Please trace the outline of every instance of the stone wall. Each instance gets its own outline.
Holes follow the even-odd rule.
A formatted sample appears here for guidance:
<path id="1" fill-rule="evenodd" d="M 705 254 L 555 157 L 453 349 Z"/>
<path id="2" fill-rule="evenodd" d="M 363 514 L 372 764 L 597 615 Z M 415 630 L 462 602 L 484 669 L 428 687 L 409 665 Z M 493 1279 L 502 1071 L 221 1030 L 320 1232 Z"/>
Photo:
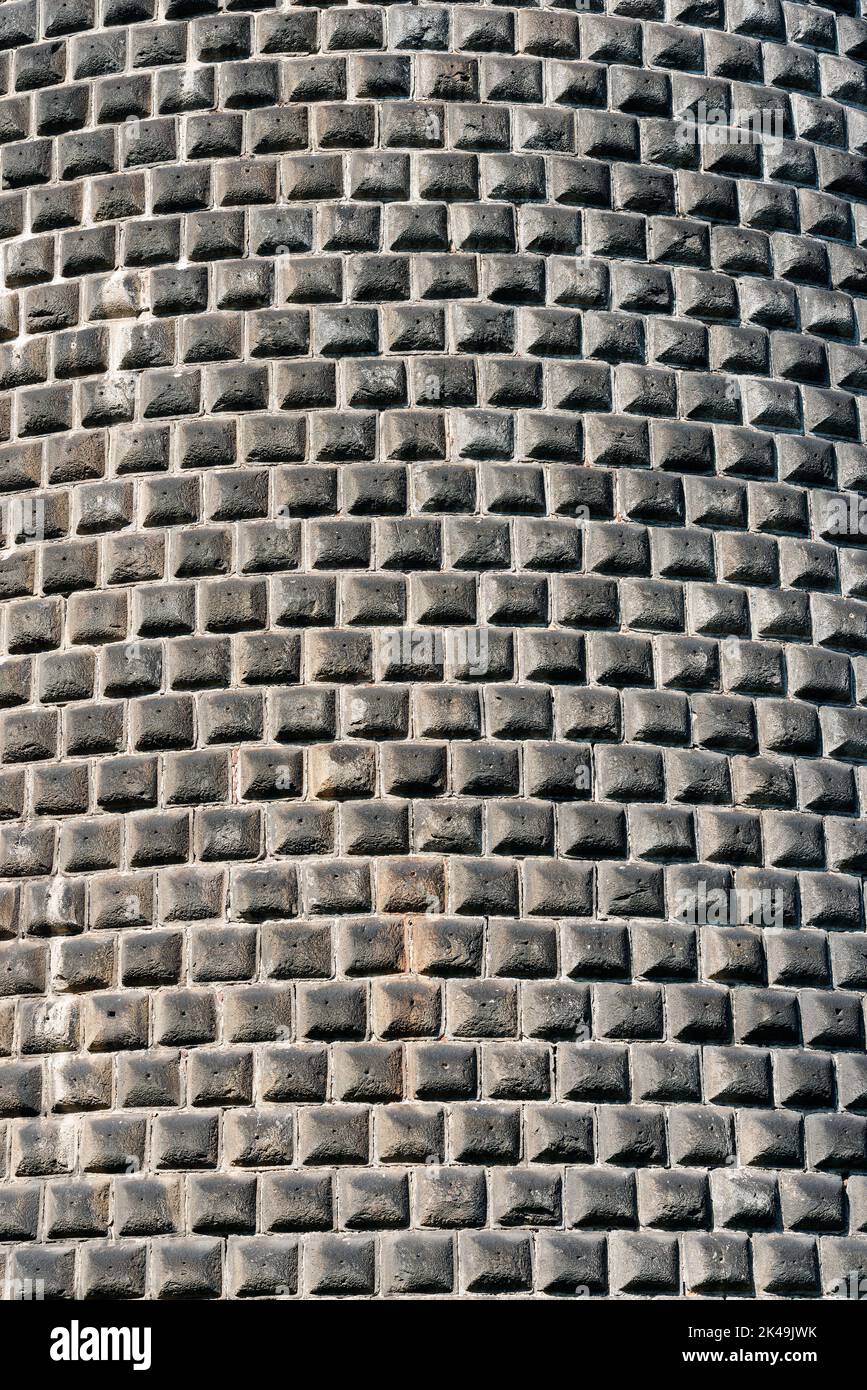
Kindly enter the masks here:
<path id="1" fill-rule="evenodd" d="M 0 5 L 0 338 L 0 596 L 0 1274 L 7 1296 L 169 1297 L 818 1295 L 867 1265 L 867 1065 L 865 1055 L 867 796 L 867 27 L 854 0 L 823 6 L 762 0 L 591 0 L 584 5 L 218 3 L 214 0 L 10 0 Z"/>

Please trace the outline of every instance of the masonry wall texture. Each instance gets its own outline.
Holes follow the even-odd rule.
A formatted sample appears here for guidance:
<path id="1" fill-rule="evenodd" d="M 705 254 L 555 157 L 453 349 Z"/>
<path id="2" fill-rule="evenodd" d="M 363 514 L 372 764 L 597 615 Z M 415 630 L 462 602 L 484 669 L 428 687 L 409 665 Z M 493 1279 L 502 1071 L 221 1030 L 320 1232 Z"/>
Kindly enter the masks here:
<path id="1" fill-rule="evenodd" d="M 283 4 L 179 0 L 8 0 L 0 5 L 0 392 L 0 595 L 0 1278 L 7 1297 L 476 1296 L 819 1297 L 852 1271 L 867 1275 L 867 931 L 867 518 L 867 50 L 867 25 L 855 0 L 594 0 L 562 4 Z M 689 116 L 764 111 L 773 131 L 759 144 L 697 134 Z"/>

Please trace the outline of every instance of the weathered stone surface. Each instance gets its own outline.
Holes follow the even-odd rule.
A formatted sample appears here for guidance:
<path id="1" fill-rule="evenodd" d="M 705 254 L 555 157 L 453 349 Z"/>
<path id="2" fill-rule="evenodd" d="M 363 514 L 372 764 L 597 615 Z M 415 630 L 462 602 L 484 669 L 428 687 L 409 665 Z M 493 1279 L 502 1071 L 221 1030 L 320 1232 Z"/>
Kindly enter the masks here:
<path id="1" fill-rule="evenodd" d="M 867 29 L 858 5 L 624 0 L 464 5 L 12 0 L 0 6 L 0 642 L 0 1271 L 73 1297 L 812 1297 L 864 1266 L 867 1159 L 865 800 L 867 796 Z"/>

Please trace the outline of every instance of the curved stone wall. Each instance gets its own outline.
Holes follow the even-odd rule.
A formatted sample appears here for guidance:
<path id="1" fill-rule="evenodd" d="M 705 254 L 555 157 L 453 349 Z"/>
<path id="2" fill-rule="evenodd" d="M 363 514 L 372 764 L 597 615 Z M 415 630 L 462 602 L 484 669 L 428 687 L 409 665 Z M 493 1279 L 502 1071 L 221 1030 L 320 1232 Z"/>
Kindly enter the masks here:
<path id="1" fill-rule="evenodd" d="M 0 1274 L 7 1297 L 467 1296 L 816 1296 L 867 1265 L 867 1067 L 864 1050 L 867 703 L 867 75 L 867 27 L 854 0 L 820 6 L 763 0 L 588 0 L 587 5 L 250 5 L 202 0 L 8 0 L 0 6 L 0 338 L 0 596 Z"/>

